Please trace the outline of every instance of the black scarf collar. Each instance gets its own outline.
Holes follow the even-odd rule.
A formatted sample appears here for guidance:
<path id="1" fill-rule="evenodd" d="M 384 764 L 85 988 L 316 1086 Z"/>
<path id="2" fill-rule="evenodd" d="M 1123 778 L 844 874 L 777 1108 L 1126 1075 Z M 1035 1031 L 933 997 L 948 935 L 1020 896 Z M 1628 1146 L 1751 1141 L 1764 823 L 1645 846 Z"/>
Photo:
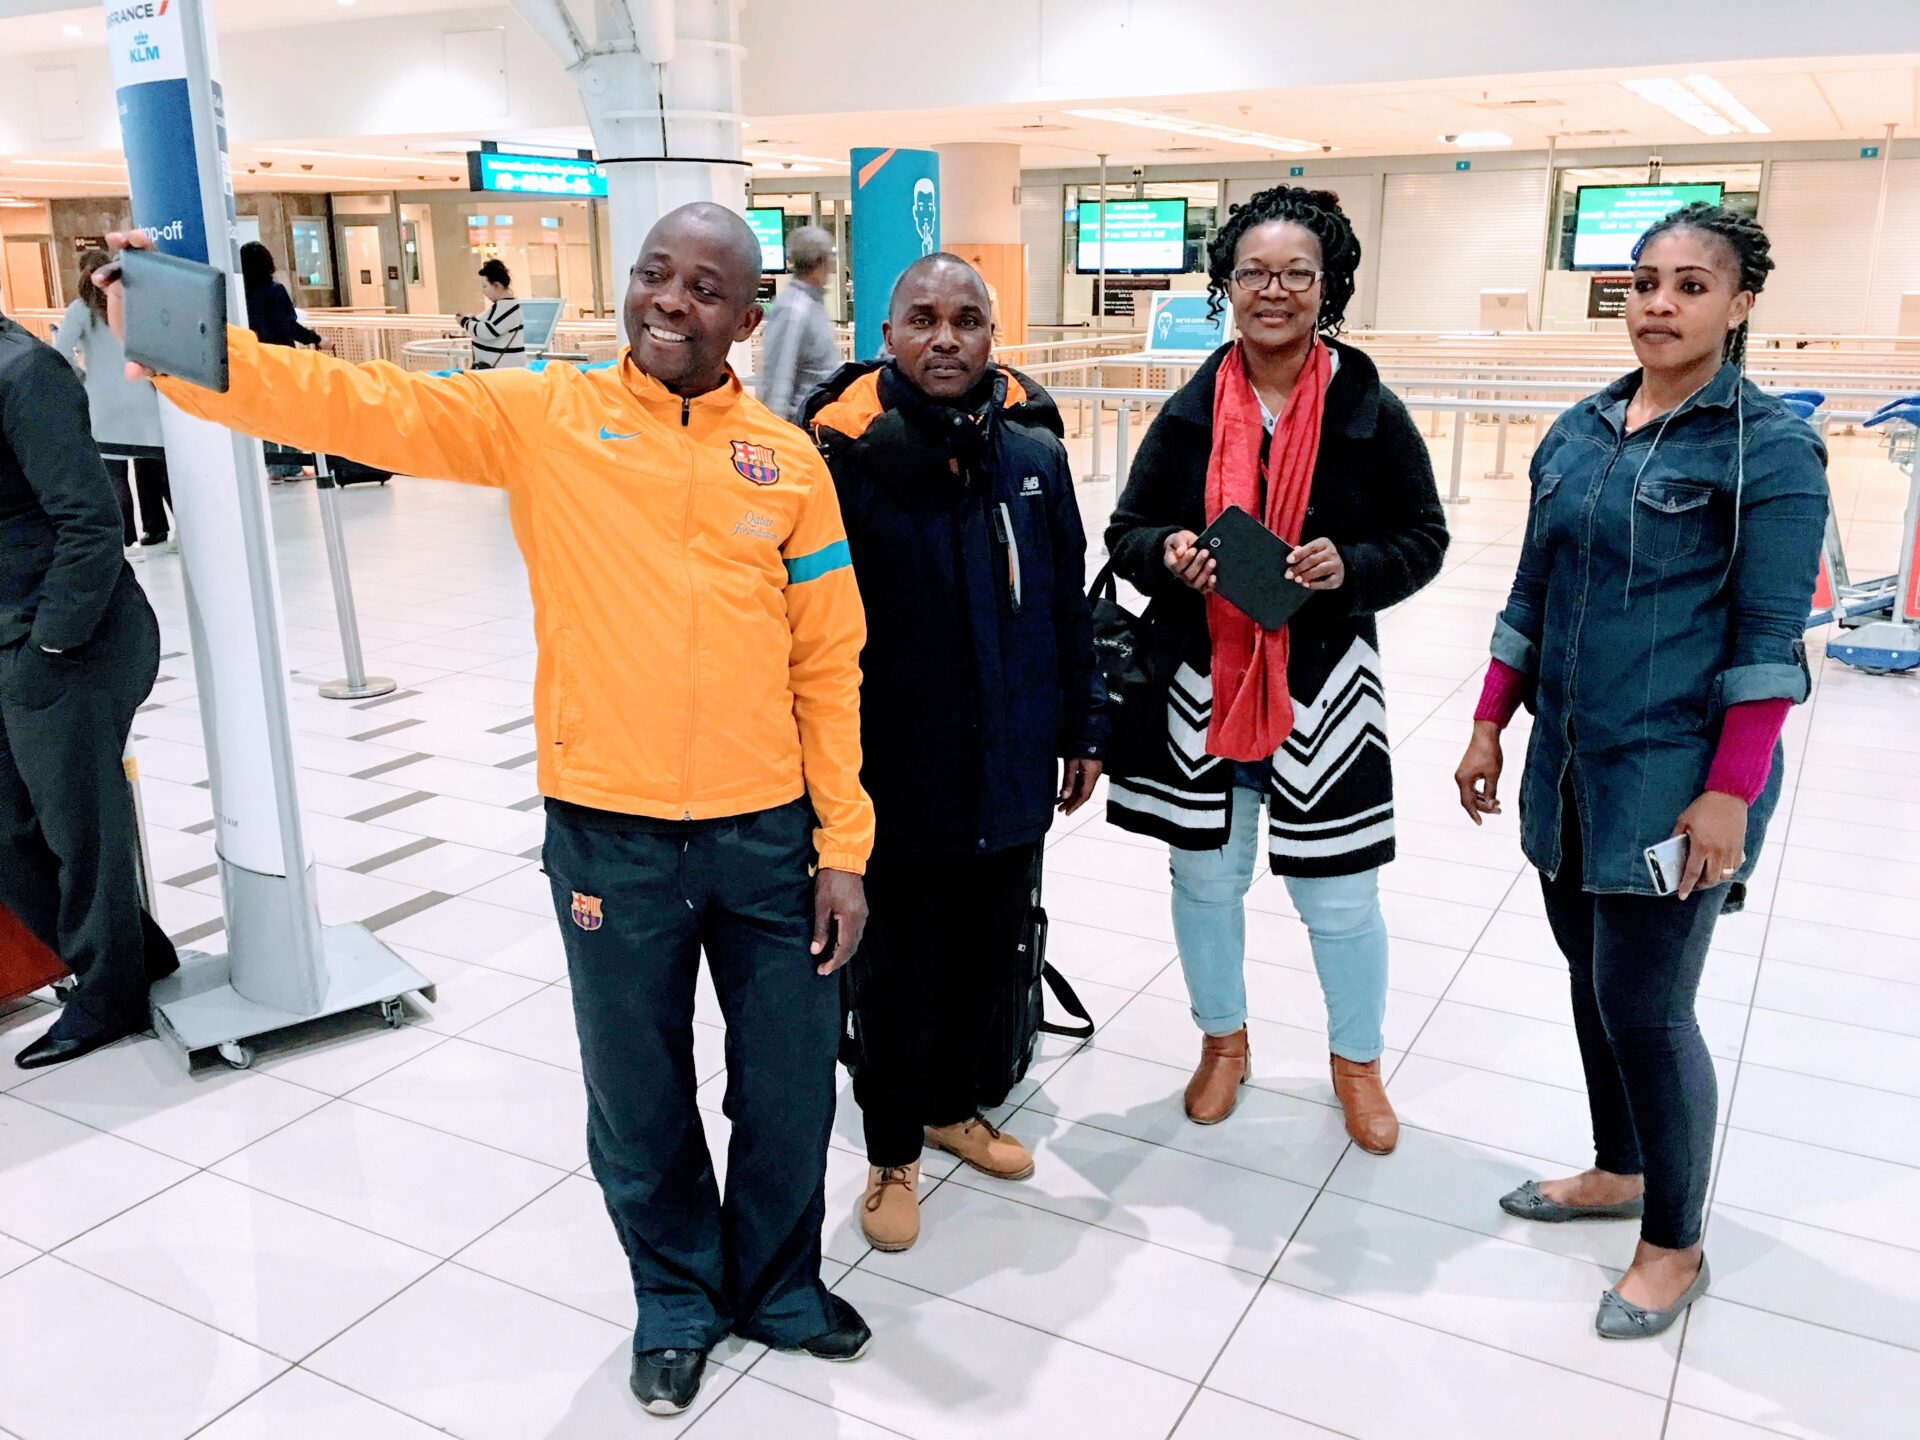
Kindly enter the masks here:
<path id="1" fill-rule="evenodd" d="M 888 361 L 879 372 L 878 391 L 882 405 L 899 413 L 915 430 L 928 437 L 938 437 L 955 458 L 967 463 L 976 460 L 985 446 L 994 413 L 1004 403 L 1005 377 L 997 366 L 991 366 L 971 390 L 953 401 L 937 400 L 921 391 L 900 372 L 896 361 Z"/>

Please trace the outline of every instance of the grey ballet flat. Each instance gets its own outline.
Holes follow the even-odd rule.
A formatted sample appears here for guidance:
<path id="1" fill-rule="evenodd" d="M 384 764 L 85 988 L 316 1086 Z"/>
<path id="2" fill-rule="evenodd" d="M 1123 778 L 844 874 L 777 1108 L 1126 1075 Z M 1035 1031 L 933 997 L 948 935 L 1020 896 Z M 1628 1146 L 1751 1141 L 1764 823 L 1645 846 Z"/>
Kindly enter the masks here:
<path id="1" fill-rule="evenodd" d="M 1626 1301 L 1613 1289 L 1603 1295 L 1596 1315 L 1595 1328 L 1601 1338 L 1618 1339 L 1652 1338 L 1670 1329 L 1690 1305 L 1706 1293 L 1710 1280 L 1710 1272 L 1704 1255 L 1695 1280 L 1671 1307 L 1655 1310 L 1646 1309 Z"/>
<path id="2" fill-rule="evenodd" d="M 1643 1218 L 1645 1204 L 1643 1196 L 1615 1204 L 1598 1206 L 1574 1206 L 1561 1204 L 1544 1195 L 1536 1182 L 1528 1181 L 1501 1198 L 1500 1206 L 1507 1213 L 1521 1219 L 1542 1223 L 1561 1223 L 1573 1221 L 1628 1220 Z"/>

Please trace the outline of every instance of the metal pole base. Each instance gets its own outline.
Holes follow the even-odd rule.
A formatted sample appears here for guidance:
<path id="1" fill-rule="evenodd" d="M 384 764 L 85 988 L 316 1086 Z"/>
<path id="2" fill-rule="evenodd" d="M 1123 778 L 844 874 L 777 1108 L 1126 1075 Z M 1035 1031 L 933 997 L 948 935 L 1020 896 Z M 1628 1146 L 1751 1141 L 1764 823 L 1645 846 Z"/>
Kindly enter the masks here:
<path id="1" fill-rule="evenodd" d="M 1485 472 L 1483 478 L 1490 480 L 1507 480 L 1513 478 L 1513 472 L 1502 470 Z"/>
<path id="2" fill-rule="evenodd" d="M 1441 497 L 1441 504 L 1452 506 L 1465 506 L 1471 504 L 1471 497 L 1466 495 L 1449 495 Z"/>
<path id="3" fill-rule="evenodd" d="M 340 700 L 361 700 L 379 697 L 392 693 L 397 689 L 397 682 L 390 678 L 373 676 L 367 677 L 358 685 L 353 684 L 350 679 L 343 679 L 323 684 L 319 688 L 319 694 L 324 698 Z"/>

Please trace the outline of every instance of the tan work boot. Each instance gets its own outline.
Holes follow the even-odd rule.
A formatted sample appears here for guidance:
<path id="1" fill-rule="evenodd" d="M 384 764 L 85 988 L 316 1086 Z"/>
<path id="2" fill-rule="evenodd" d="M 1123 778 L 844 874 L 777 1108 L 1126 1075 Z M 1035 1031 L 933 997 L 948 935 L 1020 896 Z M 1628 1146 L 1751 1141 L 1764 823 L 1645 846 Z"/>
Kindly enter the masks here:
<path id="1" fill-rule="evenodd" d="M 920 1227 L 917 1192 L 920 1176 L 919 1161 L 908 1166 L 886 1168 L 870 1165 L 868 1185 L 861 1205 L 860 1224 L 864 1236 L 875 1249 L 890 1253 L 907 1250 L 916 1242 Z"/>
<path id="2" fill-rule="evenodd" d="M 924 1136 L 927 1145 L 954 1155 L 979 1172 L 1000 1180 L 1017 1181 L 1030 1177 L 1035 1169 L 1032 1155 L 1020 1141 L 1003 1133 L 982 1117 L 977 1116 L 968 1122 L 940 1127 L 925 1127 Z"/>
<path id="3" fill-rule="evenodd" d="M 1201 1059 L 1185 1090 L 1185 1112 L 1195 1124 L 1214 1125 L 1226 1119 L 1236 1108 L 1240 1089 L 1251 1077 L 1250 1042 L 1245 1026 L 1228 1036 L 1203 1035 Z"/>
<path id="4" fill-rule="evenodd" d="M 1330 1056 L 1333 1087 L 1344 1111 L 1347 1133 L 1363 1150 L 1376 1155 L 1387 1155 L 1397 1146 L 1399 1123 L 1383 1086 L 1379 1059 L 1361 1065 L 1335 1054 Z"/>

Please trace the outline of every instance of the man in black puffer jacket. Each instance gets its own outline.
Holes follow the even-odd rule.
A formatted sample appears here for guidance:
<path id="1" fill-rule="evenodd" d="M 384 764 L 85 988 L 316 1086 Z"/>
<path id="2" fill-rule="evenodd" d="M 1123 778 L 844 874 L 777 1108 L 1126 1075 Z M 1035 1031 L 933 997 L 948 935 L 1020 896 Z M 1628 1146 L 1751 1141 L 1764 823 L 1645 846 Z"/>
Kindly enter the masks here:
<path id="1" fill-rule="evenodd" d="M 1085 539 L 1055 404 L 1033 381 L 990 363 L 991 305 L 982 278 L 959 257 L 938 253 L 911 266 L 896 286 L 885 331 L 892 360 L 844 367 L 809 401 L 806 414 L 835 479 L 869 627 L 862 662 L 863 781 L 877 808 L 877 846 L 866 878 L 871 917 L 856 982 L 861 1058 L 855 1079 L 872 1170 L 860 1221 L 878 1249 L 903 1250 L 918 1236 L 917 1186 L 922 1143 L 931 1144 L 1000 1179 L 1024 1179 L 1033 1169 L 1027 1149 L 980 1119 L 979 1042 L 1013 991 L 1012 961 L 1026 922 L 1033 871 L 1055 808 L 1070 815 L 1089 799 L 1099 776 L 1107 726 L 1085 590 Z"/>

